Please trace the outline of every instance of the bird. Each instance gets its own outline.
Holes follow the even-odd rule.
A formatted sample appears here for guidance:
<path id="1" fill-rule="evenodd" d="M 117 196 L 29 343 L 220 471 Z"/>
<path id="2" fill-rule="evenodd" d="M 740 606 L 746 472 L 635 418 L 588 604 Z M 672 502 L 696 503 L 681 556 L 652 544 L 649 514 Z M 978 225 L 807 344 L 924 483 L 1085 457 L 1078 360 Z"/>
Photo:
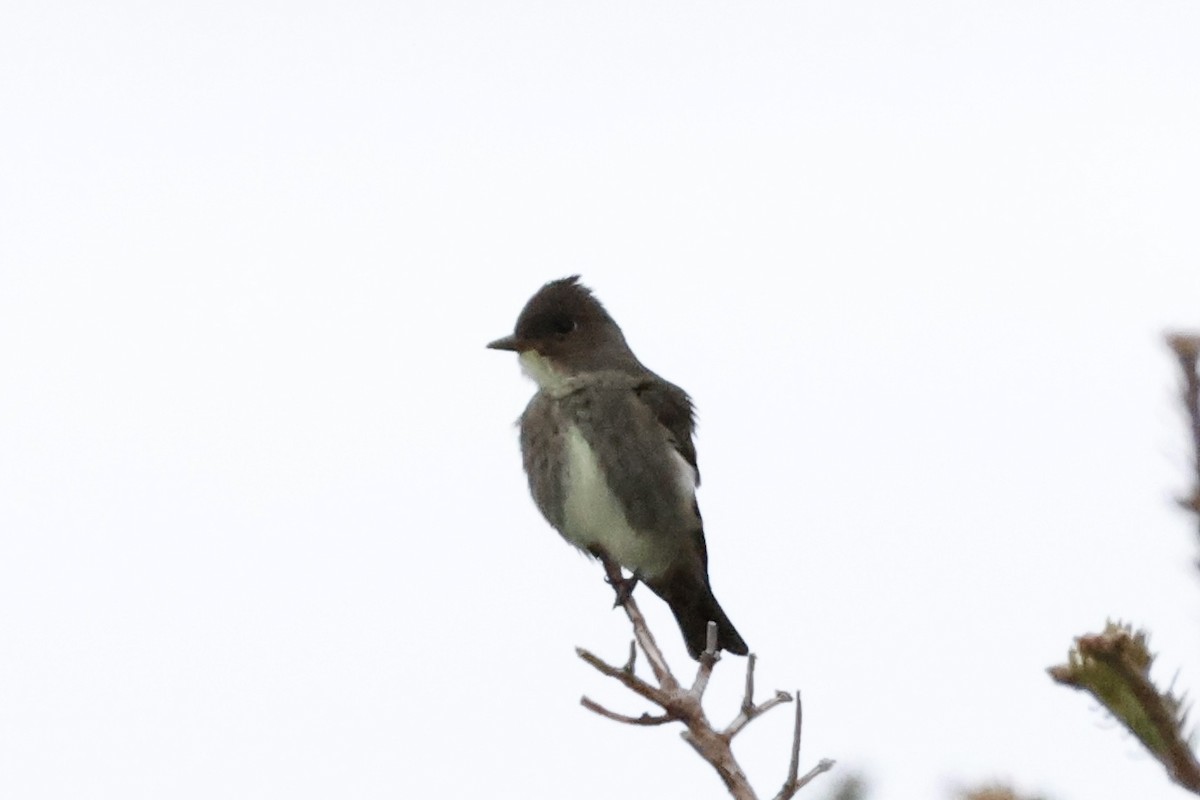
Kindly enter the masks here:
<path id="1" fill-rule="evenodd" d="M 488 343 L 488 349 L 516 352 L 522 370 L 538 387 L 519 420 L 521 456 L 533 499 L 544 518 L 571 544 L 593 557 L 614 561 L 666 602 L 679 625 L 688 653 L 697 660 L 706 647 L 708 621 L 717 624 L 717 649 L 740 655 L 748 654 L 748 647 L 714 596 L 710 583 L 704 529 L 695 493 L 701 482 L 694 443 L 695 411 L 688 393 L 644 366 L 631 350 L 620 327 L 577 274 L 545 283 L 519 313 L 513 334 Z"/>

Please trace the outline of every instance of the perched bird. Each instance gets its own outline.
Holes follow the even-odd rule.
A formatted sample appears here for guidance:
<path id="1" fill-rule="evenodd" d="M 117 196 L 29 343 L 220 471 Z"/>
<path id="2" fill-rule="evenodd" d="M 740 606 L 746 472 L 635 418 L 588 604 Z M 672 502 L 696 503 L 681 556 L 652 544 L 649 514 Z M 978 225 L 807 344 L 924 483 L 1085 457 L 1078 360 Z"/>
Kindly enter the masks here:
<path id="1" fill-rule="evenodd" d="M 680 627 L 689 653 L 695 658 L 704 650 L 708 620 L 718 624 L 717 647 L 744 656 L 748 647 L 717 602 L 710 587 L 702 522 L 695 494 L 700 481 L 693 441 L 694 409 L 687 393 L 645 367 L 630 349 L 619 326 L 576 275 L 547 283 L 527 302 L 517 321 L 514 334 L 489 343 L 488 348 L 517 352 L 522 369 L 539 387 L 520 419 L 520 444 L 531 493 L 543 516 L 568 542 L 596 557 L 612 559 L 668 603 Z"/>

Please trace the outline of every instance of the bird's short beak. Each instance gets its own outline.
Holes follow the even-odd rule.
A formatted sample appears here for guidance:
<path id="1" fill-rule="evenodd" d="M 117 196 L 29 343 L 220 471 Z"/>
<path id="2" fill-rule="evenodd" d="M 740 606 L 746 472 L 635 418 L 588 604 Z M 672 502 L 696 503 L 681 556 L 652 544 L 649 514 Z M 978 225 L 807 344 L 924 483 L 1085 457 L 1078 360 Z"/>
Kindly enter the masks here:
<path id="1" fill-rule="evenodd" d="M 488 349 L 500 350 L 518 352 L 521 350 L 521 344 L 515 335 L 510 335 L 491 342 L 486 345 Z"/>

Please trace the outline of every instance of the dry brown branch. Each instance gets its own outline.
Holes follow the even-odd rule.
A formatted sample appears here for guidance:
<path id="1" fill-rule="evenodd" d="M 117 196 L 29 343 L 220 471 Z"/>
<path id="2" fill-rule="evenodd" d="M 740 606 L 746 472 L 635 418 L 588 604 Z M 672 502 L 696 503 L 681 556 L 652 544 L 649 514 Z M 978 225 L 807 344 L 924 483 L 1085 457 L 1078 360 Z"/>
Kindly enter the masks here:
<path id="1" fill-rule="evenodd" d="M 706 689 L 716 663 L 720 660 L 720 654 L 717 648 L 717 640 L 718 630 L 715 622 L 709 621 L 706 628 L 706 645 L 699 657 L 699 667 L 690 692 L 698 699 L 702 697 Z"/>
<path id="2" fill-rule="evenodd" d="M 577 648 L 578 656 L 603 674 L 620 682 L 635 693 L 660 707 L 664 713 L 657 715 L 645 713 L 635 716 L 614 712 L 585 697 L 580 700 L 584 707 L 611 720 L 631 725 L 652 726 L 677 721 L 685 726 L 682 736 L 716 771 L 732 796 L 738 800 L 757 800 L 757 796 L 732 752 L 731 741 L 750 722 L 775 706 L 792 700 L 791 696 L 781 691 L 759 706 L 753 702 L 755 655 L 748 658 L 745 694 L 738 716 L 721 731 L 708 721 L 702 705 L 703 697 L 716 664 L 720 661 L 715 623 L 709 622 L 705 650 L 700 654 L 697 672 L 690 688 L 686 689 L 672 673 L 654 639 L 618 565 L 603 558 L 608 580 L 617 589 L 617 603 L 623 607 L 633 627 L 636 642 L 624 667 L 614 667 L 583 648 Z M 798 778 L 800 737 L 802 724 L 801 708 L 798 701 L 788 777 L 775 800 L 788 800 L 816 776 L 833 768 L 834 762 L 825 758 L 805 776 Z M 637 676 L 634 667 L 638 647 L 643 652 L 653 671 L 656 685 Z"/>
<path id="3" fill-rule="evenodd" d="M 818 764 L 802 777 L 798 777 L 799 765 L 799 755 L 802 731 L 802 706 L 799 690 L 796 691 L 796 707 L 789 774 L 780 790 L 773 800 L 789 800 L 802 788 L 823 772 L 829 771 L 836 763 L 830 759 L 821 759 Z M 777 698 L 786 693 L 778 692 Z"/>
<path id="4" fill-rule="evenodd" d="M 675 721 L 672 717 L 665 715 L 654 716 L 644 713 L 638 717 L 633 717 L 613 712 L 596 703 L 585 696 L 581 700 L 581 704 L 586 708 L 596 713 L 618 722 L 631 725 L 650 726 L 655 726 Z"/>
<path id="5" fill-rule="evenodd" d="M 1183 384 L 1181 392 L 1182 400 L 1190 421 L 1193 452 L 1193 470 L 1195 474 L 1195 481 L 1189 495 L 1179 499 L 1180 505 L 1196 514 L 1200 525 L 1200 374 L 1196 368 L 1200 358 L 1200 335 L 1171 334 L 1167 336 L 1168 344 L 1176 356 L 1182 375 Z"/>
<path id="6" fill-rule="evenodd" d="M 723 734 L 730 738 L 734 736 L 751 721 L 777 705 L 792 701 L 792 696 L 778 689 L 776 695 L 761 705 L 756 705 L 753 701 L 754 679 L 754 672 L 757 658 L 755 654 L 750 654 L 748 658 L 744 697 L 738 716 L 726 727 Z M 799 702 L 797 693 L 797 707 L 799 710 Z"/>

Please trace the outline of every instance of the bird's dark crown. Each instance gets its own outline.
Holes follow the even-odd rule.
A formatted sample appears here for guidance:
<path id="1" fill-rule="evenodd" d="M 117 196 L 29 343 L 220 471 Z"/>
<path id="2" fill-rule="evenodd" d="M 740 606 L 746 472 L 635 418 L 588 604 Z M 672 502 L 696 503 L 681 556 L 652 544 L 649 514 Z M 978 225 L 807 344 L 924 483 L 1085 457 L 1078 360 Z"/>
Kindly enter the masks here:
<path id="1" fill-rule="evenodd" d="M 547 283 L 528 301 L 517 320 L 515 331 L 517 338 L 532 342 L 562 341 L 579 329 L 611 326 L 615 328 L 615 323 L 589 289 L 580 283 L 578 274 Z"/>
<path id="2" fill-rule="evenodd" d="M 516 351 L 522 353 L 532 351 L 546 359 L 558 370 L 569 374 L 593 370 L 621 370 L 633 372 L 645 371 L 629 348 L 619 327 L 587 287 L 579 283 L 579 275 L 548 282 L 528 301 L 518 318 L 513 335 L 496 340 L 488 345 L 492 349 Z"/>

